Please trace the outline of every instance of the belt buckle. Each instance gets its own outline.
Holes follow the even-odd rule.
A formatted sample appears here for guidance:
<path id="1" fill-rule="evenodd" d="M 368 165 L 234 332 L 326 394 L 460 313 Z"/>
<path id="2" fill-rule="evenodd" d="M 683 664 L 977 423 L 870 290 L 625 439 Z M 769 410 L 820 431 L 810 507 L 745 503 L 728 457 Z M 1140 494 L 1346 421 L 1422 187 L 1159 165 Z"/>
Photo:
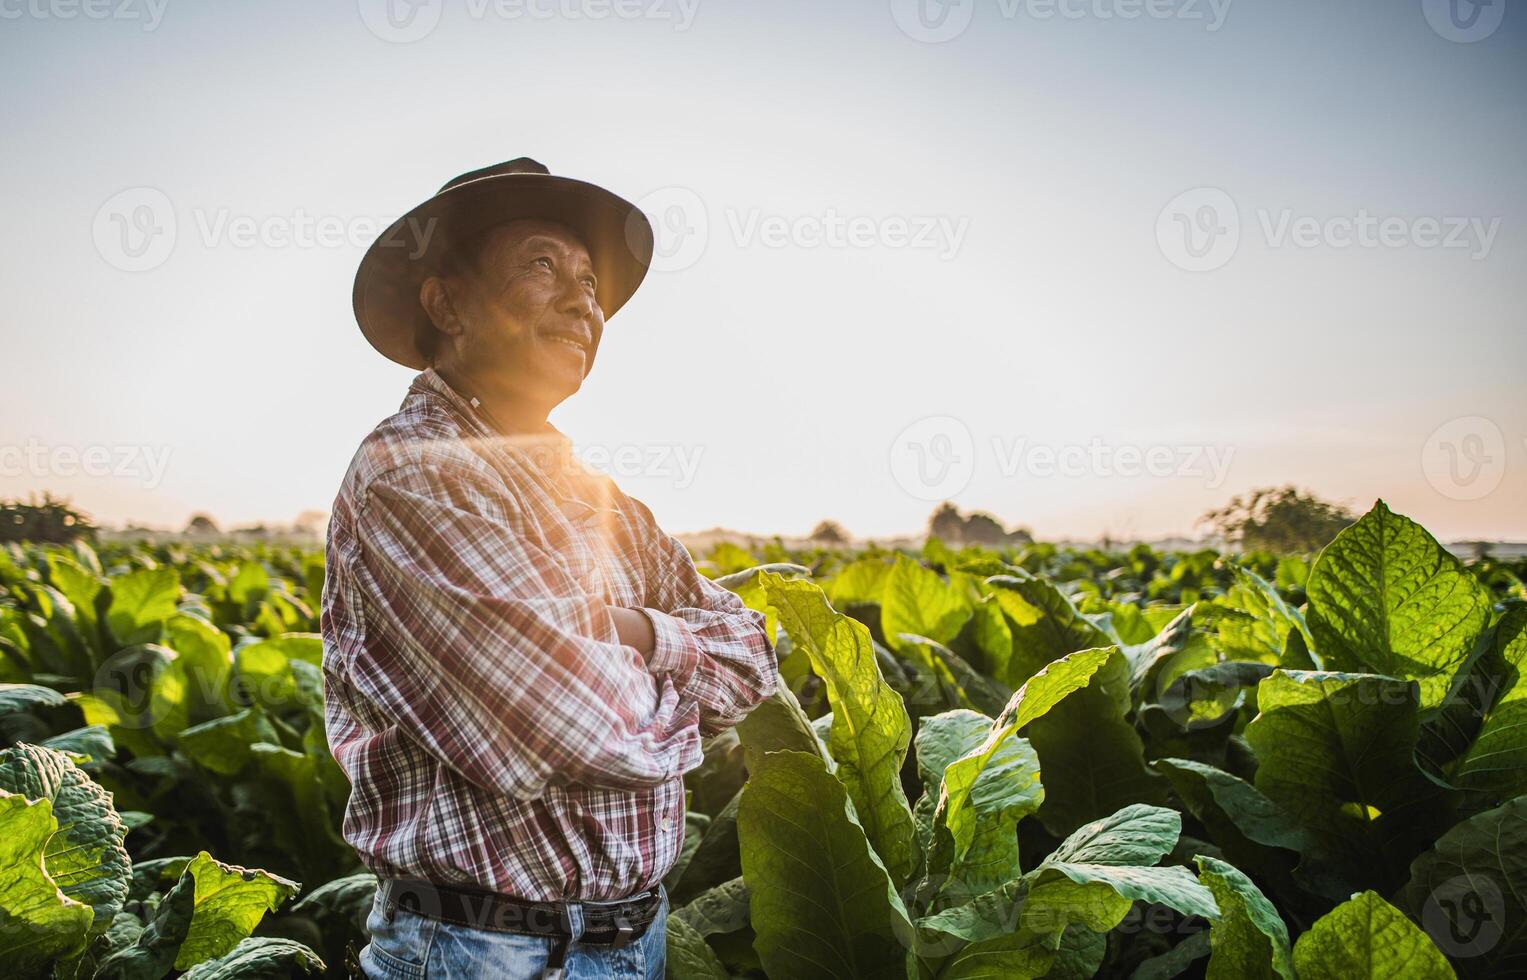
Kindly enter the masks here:
<path id="1" fill-rule="evenodd" d="M 616 921 L 617 925 L 616 937 L 609 946 L 613 951 L 623 948 L 631 942 L 636 930 L 623 912 Z"/>

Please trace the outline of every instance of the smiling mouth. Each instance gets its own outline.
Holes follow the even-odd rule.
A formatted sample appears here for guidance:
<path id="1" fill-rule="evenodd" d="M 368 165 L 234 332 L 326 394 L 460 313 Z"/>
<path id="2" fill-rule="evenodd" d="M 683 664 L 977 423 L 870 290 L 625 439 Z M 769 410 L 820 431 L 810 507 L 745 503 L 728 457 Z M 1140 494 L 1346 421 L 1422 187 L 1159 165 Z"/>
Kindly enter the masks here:
<path id="1" fill-rule="evenodd" d="M 570 348 L 586 356 L 586 348 L 582 343 L 567 337 L 557 336 L 551 336 L 548 339 L 556 343 Z"/>

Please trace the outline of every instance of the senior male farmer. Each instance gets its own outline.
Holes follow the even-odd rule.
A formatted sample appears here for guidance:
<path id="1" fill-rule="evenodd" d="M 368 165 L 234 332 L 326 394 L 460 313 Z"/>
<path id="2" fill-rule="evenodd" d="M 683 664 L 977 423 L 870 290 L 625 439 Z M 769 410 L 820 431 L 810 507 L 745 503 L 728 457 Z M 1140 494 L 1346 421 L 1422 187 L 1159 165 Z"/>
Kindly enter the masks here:
<path id="1" fill-rule="evenodd" d="M 658 527 L 647 507 L 578 463 L 547 413 L 579 389 L 595 358 L 605 323 L 637 290 L 652 255 L 652 227 L 636 207 L 600 187 L 550 174 L 539 163 L 523 158 L 458 177 L 383 234 L 364 257 L 354 288 L 355 314 L 368 341 L 390 359 L 418 370 L 399 409 L 362 440 L 332 509 L 322 614 L 327 735 L 333 753 L 353 783 L 342 832 L 380 879 L 360 966 L 371 977 L 661 977 L 667 897 L 659 884 L 679 853 L 684 831 L 684 773 L 701 761 L 700 738 L 735 724 L 774 688 L 777 668 L 762 616 L 698 573 L 684 547 Z"/>

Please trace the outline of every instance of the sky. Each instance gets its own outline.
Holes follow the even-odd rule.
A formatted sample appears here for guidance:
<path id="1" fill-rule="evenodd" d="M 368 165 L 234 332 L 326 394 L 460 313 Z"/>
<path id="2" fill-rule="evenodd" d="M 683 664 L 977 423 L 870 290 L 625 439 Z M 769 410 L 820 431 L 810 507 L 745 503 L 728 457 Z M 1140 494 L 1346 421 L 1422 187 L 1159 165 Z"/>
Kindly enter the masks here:
<path id="1" fill-rule="evenodd" d="M 943 499 L 1050 538 L 1145 538 L 1202 532 L 1199 515 L 1252 488 L 1291 483 L 1364 511 L 1379 496 L 1444 539 L 1527 538 L 1527 112 L 1527 5 L 1466 0 L 920 0 L 742 3 L 729 0 L 372 0 L 197 4 L 176 0 L 0 0 L 0 183 L 11 228 L 0 240 L 0 498 L 62 493 L 99 522 L 179 527 L 197 511 L 228 527 L 328 510 L 359 440 L 399 405 L 413 374 L 368 347 L 350 311 L 353 273 L 370 239 L 454 175 L 522 155 L 636 201 L 658 227 L 655 265 L 635 297 L 608 324 L 595 371 L 551 420 L 674 533 L 720 527 L 796 536 L 829 517 L 860 538 L 918 532 Z"/>

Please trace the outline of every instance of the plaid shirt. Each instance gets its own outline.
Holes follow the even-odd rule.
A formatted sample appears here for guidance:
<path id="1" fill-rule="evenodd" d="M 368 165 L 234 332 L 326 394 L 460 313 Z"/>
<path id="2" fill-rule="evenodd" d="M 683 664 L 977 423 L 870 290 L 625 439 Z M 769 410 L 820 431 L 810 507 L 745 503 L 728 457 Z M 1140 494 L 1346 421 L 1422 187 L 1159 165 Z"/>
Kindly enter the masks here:
<path id="1" fill-rule="evenodd" d="M 415 377 L 401 408 L 361 442 L 332 509 L 322 610 L 327 735 L 332 752 L 353 783 L 342 832 L 376 874 L 424 878 L 536 900 L 615 900 L 657 884 L 673 864 L 684 838 L 684 774 L 701 761 L 701 737 L 732 726 L 773 689 L 778 669 L 762 616 L 698 573 L 685 547 L 660 529 L 647 507 L 574 461 L 569 442 L 549 423 L 543 435 L 503 437 L 432 369 Z M 652 622 L 656 643 L 649 660 L 620 642 L 606 606 L 641 608 Z"/>

